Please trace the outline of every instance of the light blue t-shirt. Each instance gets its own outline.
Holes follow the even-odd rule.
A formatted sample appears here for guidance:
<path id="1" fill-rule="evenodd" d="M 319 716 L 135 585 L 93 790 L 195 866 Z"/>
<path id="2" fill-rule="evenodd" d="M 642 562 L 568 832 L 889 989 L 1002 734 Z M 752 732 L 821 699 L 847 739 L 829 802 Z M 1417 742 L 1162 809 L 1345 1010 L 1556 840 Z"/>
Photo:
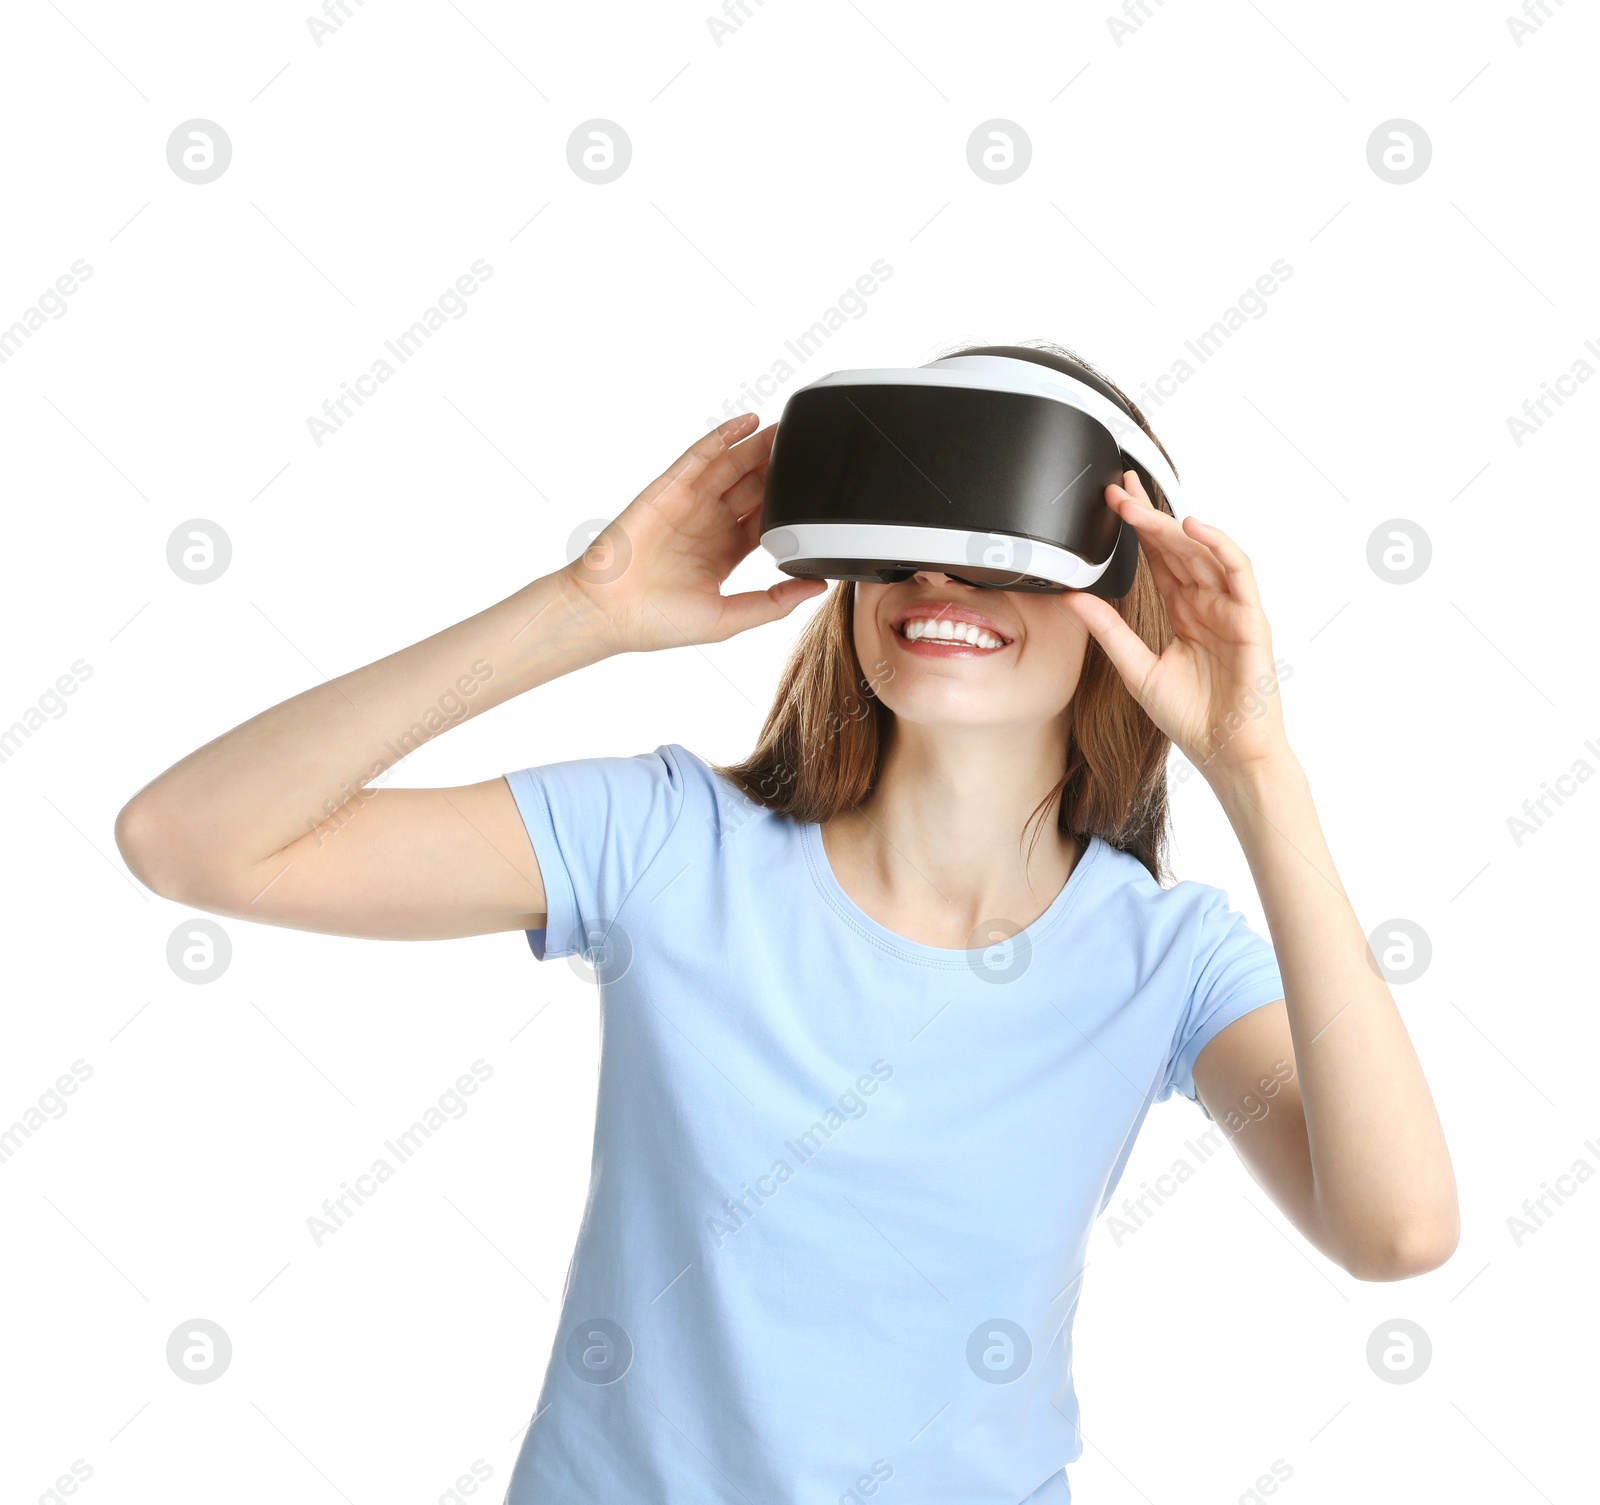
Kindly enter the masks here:
<path id="1" fill-rule="evenodd" d="M 1049 909 L 1007 944 L 969 952 L 909 942 L 867 916 L 834 879 L 816 824 L 795 822 L 755 804 L 680 744 L 643 755 L 562 761 L 506 775 L 543 872 L 549 921 L 527 937 L 538 959 L 589 955 L 600 987 L 601 1061 L 590 1187 L 542 1389 L 510 1482 L 506 1505 L 1039 1505 L 1070 1500 L 1064 1466 L 1081 1456 L 1070 1342 L 1091 1226 L 1110 1200 L 1151 1102 L 1194 1093 L 1193 1061 L 1222 1026 L 1284 994 L 1273 951 L 1217 889 L 1188 881 L 1162 890 L 1137 859 L 1093 838 Z"/>

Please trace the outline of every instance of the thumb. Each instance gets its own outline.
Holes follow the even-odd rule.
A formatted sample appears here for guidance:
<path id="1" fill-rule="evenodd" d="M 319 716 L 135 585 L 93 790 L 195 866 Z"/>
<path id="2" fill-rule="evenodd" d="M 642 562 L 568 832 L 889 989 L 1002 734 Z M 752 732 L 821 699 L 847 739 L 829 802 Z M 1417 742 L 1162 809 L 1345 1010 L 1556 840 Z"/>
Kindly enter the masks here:
<path id="1" fill-rule="evenodd" d="M 828 581 L 806 578 L 788 578 L 764 590 L 743 592 L 722 598 L 722 613 L 718 625 L 723 639 L 782 618 L 803 601 L 825 593 L 828 587 Z"/>
<path id="2" fill-rule="evenodd" d="M 1063 598 L 1063 608 L 1083 624 L 1103 650 L 1135 698 L 1142 700 L 1141 689 L 1158 658 L 1108 601 L 1082 591 L 1068 591 Z"/>

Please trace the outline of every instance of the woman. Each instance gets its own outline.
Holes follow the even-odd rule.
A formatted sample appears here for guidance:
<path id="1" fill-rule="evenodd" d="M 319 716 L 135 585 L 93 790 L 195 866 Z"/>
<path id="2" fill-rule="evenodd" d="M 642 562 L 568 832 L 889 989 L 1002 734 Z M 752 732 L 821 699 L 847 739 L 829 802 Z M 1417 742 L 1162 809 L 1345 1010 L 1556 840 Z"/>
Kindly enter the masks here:
<path id="1" fill-rule="evenodd" d="M 1333 867 L 1302 771 L 1284 738 L 1271 643 L 1249 560 L 1224 532 L 1156 505 L 1132 470 L 1105 497 L 1143 546 L 1135 588 L 1121 600 L 976 589 L 930 569 L 896 584 L 839 584 L 803 631 L 754 755 L 716 769 L 683 747 L 535 766 L 457 789 L 369 789 L 397 754 L 445 726 L 611 655 L 718 641 L 782 617 L 827 586 L 798 579 L 724 598 L 719 586 L 754 546 L 772 433 L 747 414 L 706 435 L 632 502 L 585 557 L 435 636 L 284 702 L 194 752 L 140 791 L 120 814 L 116 839 L 133 872 L 168 899 L 243 919 L 356 936 L 427 940 L 521 928 L 539 959 L 583 954 L 602 983 L 602 1060 L 591 1188 L 544 1385 L 510 1485 L 509 1504 L 855 1501 L 1008 1505 L 1070 1498 L 1063 1466 L 1081 1455 L 1069 1340 L 1091 1228 L 1111 1198 L 1150 1104 L 1181 1092 L 1217 1120 L 1253 1175 L 1312 1244 L 1359 1279 L 1396 1280 L 1439 1266 L 1456 1246 L 1459 1219 L 1450 1160 L 1421 1068 Z M 1234 827 L 1261 895 L 1271 947 L 1207 885 L 1163 885 L 1167 751 L 1172 742 L 1203 772 Z M 1118 388 L 1064 351 L 1011 349 L 1089 382 L 1149 428 Z"/>

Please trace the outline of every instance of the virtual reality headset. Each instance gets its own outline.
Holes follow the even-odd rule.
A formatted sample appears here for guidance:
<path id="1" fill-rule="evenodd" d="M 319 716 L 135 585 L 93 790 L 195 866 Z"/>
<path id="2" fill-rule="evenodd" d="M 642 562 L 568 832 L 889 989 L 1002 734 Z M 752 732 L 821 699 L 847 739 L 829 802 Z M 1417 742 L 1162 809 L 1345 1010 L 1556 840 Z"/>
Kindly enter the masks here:
<path id="1" fill-rule="evenodd" d="M 759 541 L 784 573 L 797 577 L 893 583 L 932 569 L 979 588 L 1037 592 L 1077 590 L 1116 600 L 1132 588 L 1138 557 L 1137 536 L 1105 502 L 1105 488 L 1134 469 L 1154 502 L 1183 517 L 1181 487 L 1161 451 L 1103 379 L 1069 358 L 1026 347 L 993 345 L 912 368 L 837 371 L 791 394 L 781 413 L 767 470 Z"/>

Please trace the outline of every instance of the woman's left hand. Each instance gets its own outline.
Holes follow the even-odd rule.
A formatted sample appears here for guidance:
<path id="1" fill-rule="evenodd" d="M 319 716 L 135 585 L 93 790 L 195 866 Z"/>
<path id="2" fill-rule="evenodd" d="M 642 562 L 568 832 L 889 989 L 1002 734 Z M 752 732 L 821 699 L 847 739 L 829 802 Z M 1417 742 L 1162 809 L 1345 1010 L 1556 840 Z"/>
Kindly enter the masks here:
<path id="1" fill-rule="evenodd" d="M 1210 781 L 1258 769 L 1288 756 L 1269 626 L 1263 613 L 1250 561 L 1228 535 L 1191 517 L 1181 521 L 1155 508 L 1134 471 L 1125 472 L 1126 487 L 1107 486 L 1107 503 L 1136 533 L 1176 635 L 1157 657 L 1109 602 L 1081 591 L 1064 593 L 1064 608 L 1078 617 L 1105 652 L 1135 698 L 1154 722 Z"/>

